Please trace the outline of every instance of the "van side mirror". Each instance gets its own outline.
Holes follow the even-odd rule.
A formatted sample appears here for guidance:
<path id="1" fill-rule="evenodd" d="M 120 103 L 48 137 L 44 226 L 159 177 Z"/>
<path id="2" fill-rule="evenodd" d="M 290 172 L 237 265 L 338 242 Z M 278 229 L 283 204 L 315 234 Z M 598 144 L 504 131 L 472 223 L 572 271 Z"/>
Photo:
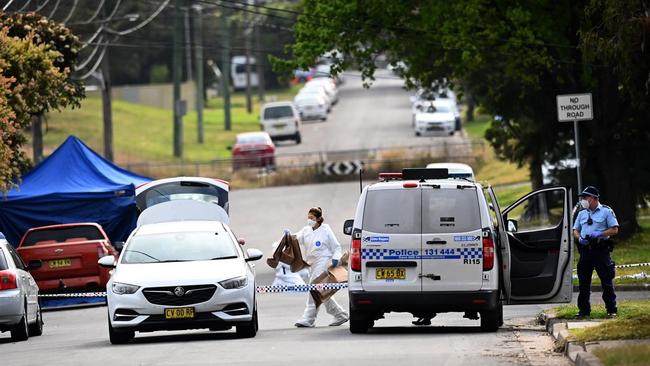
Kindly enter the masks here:
<path id="1" fill-rule="evenodd" d="M 343 233 L 346 235 L 351 235 L 353 230 L 354 222 L 353 218 L 349 220 L 347 220 L 344 222 Z"/>
<path id="2" fill-rule="evenodd" d="M 117 241 L 113 243 L 113 247 L 117 250 L 118 254 L 119 252 L 120 254 L 123 249 L 125 243 L 122 241 Z"/>
<path id="3" fill-rule="evenodd" d="M 512 232 L 514 233 L 518 231 L 518 224 L 517 220 L 509 219 L 507 221 L 507 230 L 508 232 Z"/>
<path id="4" fill-rule="evenodd" d="M 43 264 L 41 260 L 31 260 L 28 264 L 26 270 L 29 271 L 35 270 L 41 268 Z"/>

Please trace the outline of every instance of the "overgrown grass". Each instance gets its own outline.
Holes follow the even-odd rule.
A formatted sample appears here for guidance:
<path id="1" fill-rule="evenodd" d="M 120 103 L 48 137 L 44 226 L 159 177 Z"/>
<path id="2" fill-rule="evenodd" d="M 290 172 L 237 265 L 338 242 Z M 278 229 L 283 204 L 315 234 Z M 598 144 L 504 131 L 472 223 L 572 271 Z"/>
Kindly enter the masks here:
<path id="1" fill-rule="evenodd" d="M 501 209 L 503 209 L 509 205 L 513 203 L 518 199 L 526 194 L 532 190 L 530 182 L 518 184 L 513 185 L 499 186 L 495 186 L 494 190 L 499 202 Z"/>
<path id="2" fill-rule="evenodd" d="M 633 345 L 618 347 L 597 348 L 593 352 L 605 366 L 644 366 L 650 364 L 650 344 L 639 344 L 637 345 Z"/>
<path id="3" fill-rule="evenodd" d="M 114 142 L 115 160 L 120 164 L 148 161 L 176 161 L 180 160 L 173 157 L 173 134 L 172 111 L 116 100 L 113 103 Z M 197 118 L 194 110 L 183 118 L 184 160 L 202 161 L 231 156 L 226 146 L 233 145 L 235 134 L 243 132 L 259 130 L 259 110 L 260 104 L 255 96 L 253 113 L 247 113 L 245 109 L 245 96 L 239 93 L 232 96 L 232 130 L 226 132 L 224 125 L 223 103 L 221 99 L 215 99 L 208 101 L 204 114 L 204 131 L 205 141 L 202 145 L 197 142 Z M 50 113 L 47 117 L 47 129 L 44 135 L 45 154 L 47 155 L 62 143 L 68 135 L 73 134 L 80 138 L 92 148 L 99 152 L 103 151 L 102 102 L 100 97 L 85 98 L 80 109 L 71 109 Z M 279 100 L 290 100 L 297 91 L 296 86 L 290 89 L 266 94 L 270 97 Z"/>

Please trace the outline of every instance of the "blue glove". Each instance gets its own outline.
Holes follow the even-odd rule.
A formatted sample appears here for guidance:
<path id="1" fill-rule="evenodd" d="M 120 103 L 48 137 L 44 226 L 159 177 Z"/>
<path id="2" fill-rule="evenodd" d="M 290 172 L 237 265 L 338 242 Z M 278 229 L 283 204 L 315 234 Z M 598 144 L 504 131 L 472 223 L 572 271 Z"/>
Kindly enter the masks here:
<path id="1" fill-rule="evenodd" d="M 603 236 L 603 232 L 601 231 L 594 231 L 593 233 L 592 231 L 591 237 L 595 238 L 599 238 Z"/>
<path id="2" fill-rule="evenodd" d="M 288 229 L 286 227 L 283 231 L 283 235 L 286 235 L 291 233 L 292 232 Z"/>
<path id="3" fill-rule="evenodd" d="M 334 267 L 338 266 L 339 260 L 335 259 L 332 259 L 332 267 Z"/>
<path id="4" fill-rule="evenodd" d="M 582 236 L 579 240 L 579 244 L 585 246 L 589 244 L 589 240 L 585 238 L 582 238 Z"/>

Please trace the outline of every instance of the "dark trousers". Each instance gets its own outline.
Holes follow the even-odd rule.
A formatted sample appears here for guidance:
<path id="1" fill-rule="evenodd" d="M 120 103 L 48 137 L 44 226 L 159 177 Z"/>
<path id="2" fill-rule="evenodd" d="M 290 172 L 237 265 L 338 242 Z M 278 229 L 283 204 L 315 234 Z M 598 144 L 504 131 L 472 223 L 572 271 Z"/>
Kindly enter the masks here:
<path id="1" fill-rule="evenodd" d="M 591 311 L 590 299 L 591 281 L 594 268 L 600 279 L 603 291 L 602 297 L 608 313 L 617 313 L 616 296 L 613 284 L 613 280 L 615 276 L 615 264 L 611 259 L 608 248 L 601 247 L 596 249 L 581 248 L 580 253 L 580 258 L 577 266 L 577 270 L 579 281 L 579 288 L 578 305 L 580 313 L 585 315 L 589 315 Z"/>

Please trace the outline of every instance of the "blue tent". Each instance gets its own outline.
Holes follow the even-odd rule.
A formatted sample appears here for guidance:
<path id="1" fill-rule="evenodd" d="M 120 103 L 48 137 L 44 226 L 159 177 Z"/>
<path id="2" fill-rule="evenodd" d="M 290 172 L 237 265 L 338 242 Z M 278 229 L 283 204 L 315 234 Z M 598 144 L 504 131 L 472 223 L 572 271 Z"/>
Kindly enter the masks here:
<path id="1" fill-rule="evenodd" d="M 124 241 L 136 225 L 135 186 L 149 182 L 150 178 L 137 175 L 121 168 L 107 161 L 74 136 L 71 136 L 45 160 L 24 176 L 18 188 L 10 191 L 6 197 L 0 197 L 0 229 L 12 245 L 17 246 L 22 236 L 29 228 L 47 225 L 81 222 L 96 222 L 102 226 L 112 241 Z"/>

